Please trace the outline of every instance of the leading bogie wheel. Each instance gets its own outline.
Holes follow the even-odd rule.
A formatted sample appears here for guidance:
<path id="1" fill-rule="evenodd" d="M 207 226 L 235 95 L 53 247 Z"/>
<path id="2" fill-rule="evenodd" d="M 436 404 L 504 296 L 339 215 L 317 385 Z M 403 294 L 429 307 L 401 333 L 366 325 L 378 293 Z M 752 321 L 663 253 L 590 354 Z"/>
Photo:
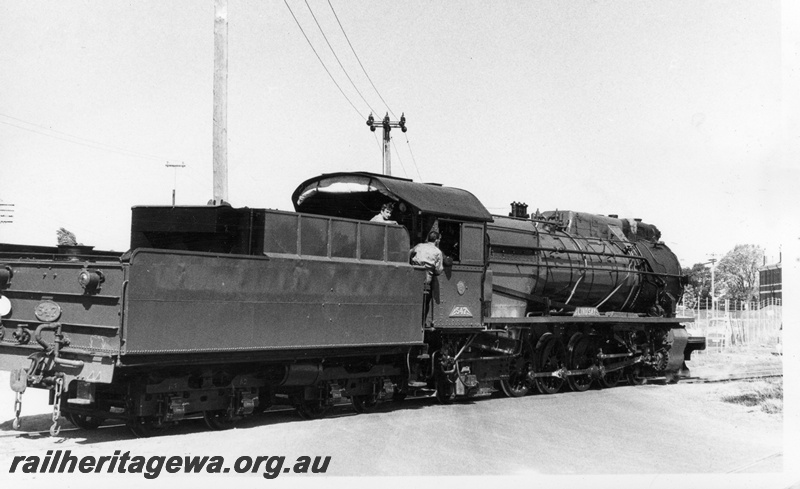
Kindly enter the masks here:
<path id="1" fill-rule="evenodd" d="M 640 369 L 637 366 L 627 372 L 627 379 L 630 385 L 638 386 L 644 384 L 647 379 L 641 375 Z"/>

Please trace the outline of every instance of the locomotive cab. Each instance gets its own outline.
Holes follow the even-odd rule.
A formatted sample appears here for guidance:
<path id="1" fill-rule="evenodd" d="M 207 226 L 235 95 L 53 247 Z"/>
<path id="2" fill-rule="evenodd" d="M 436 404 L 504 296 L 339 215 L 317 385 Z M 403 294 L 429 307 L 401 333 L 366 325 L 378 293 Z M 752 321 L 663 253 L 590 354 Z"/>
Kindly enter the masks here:
<path id="1" fill-rule="evenodd" d="M 405 179 L 363 172 L 326 174 L 303 182 L 293 193 L 292 199 L 296 212 L 368 220 L 378 213 L 385 202 L 395 203 L 391 219 L 409 230 L 408 252 L 418 243 L 424 242 L 429 232 L 436 231 L 441 235 L 439 247 L 444 256 L 445 270 L 432 283 L 430 301 L 431 305 L 423 322 L 428 328 L 482 328 L 482 316 L 484 297 L 486 223 L 492 220 L 491 215 L 472 194 L 464 190 L 427 183 L 418 183 Z M 420 289 L 422 291 L 422 273 Z"/>
<path id="2" fill-rule="evenodd" d="M 444 272 L 439 276 L 437 282 L 438 288 L 432 291 L 433 310 L 432 314 L 433 324 L 438 328 L 480 328 L 482 324 L 482 310 L 490 298 L 483 294 L 484 284 L 487 279 L 485 275 L 485 259 L 484 255 L 485 223 L 438 219 L 438 229 L 441 236 L 440 247 L 445 258 Z"/>

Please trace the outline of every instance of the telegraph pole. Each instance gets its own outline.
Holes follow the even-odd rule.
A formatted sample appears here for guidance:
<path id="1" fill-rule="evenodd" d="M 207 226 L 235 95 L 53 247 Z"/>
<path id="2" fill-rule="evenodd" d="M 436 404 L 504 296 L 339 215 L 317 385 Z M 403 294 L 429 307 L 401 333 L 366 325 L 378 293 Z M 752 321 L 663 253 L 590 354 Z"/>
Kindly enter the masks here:
<path id="1" fill-rule="evenodd" d="M 176 196 L 177 176 L 177 168 L 184 168 L 186 165 L 182 162 L 179 164 L 171 164 L 167 161 L 166 167 L 174 168 L 174 183 L 172 193 L 172 206 L 174 207 L 176 203 Z"/>
<path id="2" fill-rule="evenodd" d="M 215 53 L 214 57 L 213 116 L 213 205 L 220 205 L 228 201 L 227 160 L 227 40 L 228 34 L 227 11 L 227 0 L 215 0 L 214 43 Z"/>
<path id="3" fill-rule="evenodd" d="M 383 127 L 383 174 L 387 175 L 391 175 L 391 167 L 390 144 L 391 139 L 390 132 L 392 128 L 400 128 L 404 133 L 408 131 L 405 125 L 406 120 L 403 112 L 399 121 L 390 121 L 388 113 L 381 122 L 376 122 L 372 114 L 369 115 L 366 123 L 370 128 L 373 133 L 377 127 Z"/>
<path id="4" fill-rule="evenodd" d="M 713 312 L 712 316 L 716 316 L 716 310 L 714 304 L 716 299 L 715 296 L 715 267 L 716 259 L 712 259 L 708 261 L 711 265 L 711 285 L 712 307 Z"/>
<path id="5" fill-rule="evenodd" d="M 712 258 L 705 262 L 700 265 L 706 265 L 711 264 L 711 291 L 710 291 L 712 303 L 712 318 L 715 314 L 715 266 L 717 259 L 716 258 Z"/>

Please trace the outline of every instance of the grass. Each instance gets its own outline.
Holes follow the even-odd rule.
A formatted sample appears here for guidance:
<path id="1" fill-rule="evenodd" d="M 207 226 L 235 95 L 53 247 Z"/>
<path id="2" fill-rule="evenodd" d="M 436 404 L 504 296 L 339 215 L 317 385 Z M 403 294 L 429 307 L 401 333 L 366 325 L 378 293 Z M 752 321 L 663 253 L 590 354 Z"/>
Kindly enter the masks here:
<path id="1" fill-rule="evenodd" d="M 782 378 L 776 378 L 774 379 L 767 379 L 744 382 L 739 385 L 740 393 L 736 394 L 723 396 L 722 400 L 726 402 L 737 404 L 749 407 L 760 407 L 761 411 L 771 414 L 783 413 L 783 385 Z"/>

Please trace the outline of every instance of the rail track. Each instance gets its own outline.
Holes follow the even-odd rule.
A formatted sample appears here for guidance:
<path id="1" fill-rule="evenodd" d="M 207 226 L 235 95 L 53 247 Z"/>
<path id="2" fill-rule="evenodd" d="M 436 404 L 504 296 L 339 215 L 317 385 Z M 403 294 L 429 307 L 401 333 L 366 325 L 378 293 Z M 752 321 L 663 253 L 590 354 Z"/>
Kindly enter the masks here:
<path id="1" fill-rule="evenodd" d="M 680 379 L 680 383 L 699 384 L 715 383 L 739 381 L 758 380 L 770 378 L 782 377 L 783 375 L 779 369 L 764 369 L 722 376 L 711 376 L 703 377 L 699 376 L 685 377 Z M 33 431 L 20 431 L 11 430 L 4 432 L 0 432 L 0 439 L 15 437 L 30 437 L 32 438 L 49 436 L 49 430 Z M 276 406 L 275 408 L 269 409 L 264 413 L 294 412 L 293 408 Z M 81 428 L 70 427 L 69 423 L 65 423 L 60 432 L 67 433 L 81 431 Z M 125 427 L 125 423 L 109 423 L 101 426 L 100 429 L 108 429 Z M 646 381 L 653 384 L 665 383 L 666 378 L 651 378 Z M 345 407 L 348 403 L 342 403 L 336 407 Z M 200 416 L 196 419 L 203 419 Z M 185 419 L 195 419 L 193 417 Z"/>
<path id="2" fill-rule="evenodd" d="M 764 369 L 762 370 L 756 370 L 745 373 L 739 373 L 721 376 L 695 377 L 690 377 L 682 378 L 680 382 L 685 383 L 711 383 L 748 380 L 757 380 L 769 378 L 783 377 L 782 371 L 778 369 Z"/>

